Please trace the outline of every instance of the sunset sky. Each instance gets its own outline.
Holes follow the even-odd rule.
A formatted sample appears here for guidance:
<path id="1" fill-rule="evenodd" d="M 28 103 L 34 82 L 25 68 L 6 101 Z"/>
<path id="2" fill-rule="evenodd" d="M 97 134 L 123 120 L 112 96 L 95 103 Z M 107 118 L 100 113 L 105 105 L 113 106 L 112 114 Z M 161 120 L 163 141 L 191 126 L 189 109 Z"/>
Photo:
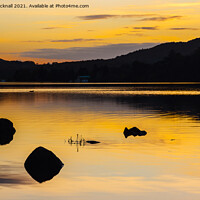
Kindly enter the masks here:
<path id="1" fill-rule="evenodd" d="M 80 4 L 89 5 L 89 8 L 51 8 L 47 9 L 35 8 L 17 9 L 1 8 L 0 13 L 1 19 L 0 24 L 1 28 L 0 35 L 0 58 L 7 60 L 32 60 L 39 63 L 56 61 L 60 62 L 68 60 L 81 60 L 101 58 L 110 58 L 142 48 L 146 48 L 154 46 L 159 43 L 175 41 L 187 41 L 199 37 L 200 33 L 200 1 L 194 0 L 171 0 L 167 1 L 161 0 L 108 0 L 70 0 L 66 1 L 60 0 L 39 1 L 29 0 L 28 1 L 22 0 L 20 3 L 26 3 L 26 7 L 30 4 L 45 3 L 50 4 L 55 3 L 66 4 Z M 3 0 L 0 4 L 19 3 L 17 0 Z"/>

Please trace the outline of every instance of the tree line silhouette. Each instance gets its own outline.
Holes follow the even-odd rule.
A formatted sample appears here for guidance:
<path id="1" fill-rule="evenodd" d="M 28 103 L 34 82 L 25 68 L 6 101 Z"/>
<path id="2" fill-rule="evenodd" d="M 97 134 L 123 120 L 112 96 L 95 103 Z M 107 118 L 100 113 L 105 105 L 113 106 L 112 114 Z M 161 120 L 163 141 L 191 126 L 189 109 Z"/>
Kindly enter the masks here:
<path id="1" fill-rule="evenodd" d="M 153 81 L 157 82 L 160 81 L 165 82 L 193 81 L 200 81 L 199 75 L 200 69 L 200 47 L 189 54 L 184 54 L 176 51 L 172 48 L 168 50 L 168 54 L 154 62 L 146 62 L 146 60 L 138 59 L 130 59 L 130 54 L 113 59 L 105 60 L 96 60 L 86 61 L 70 62 L 46 64 L 39 65 L 32 62 L 8 61 L 0 60 L 0 81 L 23 82 L 76 82 L 80 76 L 88 76 L 88 81 L 91 82 L 149 82 Z M 145 55 L 147 54 L 151 55 L 151 48 L 149 51 L 145 50 Z M 152 60 L 156 60 L 153 56 Z M 139 53 L 143 52 L 144 53 L 142 49 Z"/>

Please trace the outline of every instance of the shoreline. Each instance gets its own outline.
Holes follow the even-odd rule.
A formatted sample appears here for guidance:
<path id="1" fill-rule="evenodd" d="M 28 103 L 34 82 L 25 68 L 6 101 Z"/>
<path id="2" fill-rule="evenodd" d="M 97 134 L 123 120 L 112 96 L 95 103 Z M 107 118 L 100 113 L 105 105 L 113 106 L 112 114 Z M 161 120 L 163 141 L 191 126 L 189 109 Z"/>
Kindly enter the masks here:
<path id="1" fill-rule="evenodd" d="M 170 86 L 193 86 L 200 86 L 200 82 L 108 82 L 88 83 L 65 83 L 47 82 L 0 82 L 0 88 L 21 87 L 120 87 L 135 86 L 139 87 L 140 86 L 165 86 L 163 85 Z"/>

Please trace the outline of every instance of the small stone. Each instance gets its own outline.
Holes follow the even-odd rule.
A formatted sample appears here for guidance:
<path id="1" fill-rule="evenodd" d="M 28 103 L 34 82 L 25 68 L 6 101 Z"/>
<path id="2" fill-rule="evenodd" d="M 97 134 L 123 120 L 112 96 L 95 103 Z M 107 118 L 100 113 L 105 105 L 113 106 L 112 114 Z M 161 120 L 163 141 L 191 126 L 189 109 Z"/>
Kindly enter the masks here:
<path id="1" fill-rule="evenodd" d="M 93 144 L 101 143 L 99 141 L 89 140 L 87 141 L 86 142 L 86 143 Z"/>
<path id="2" fill-rule="evenodd" d="M 126 127 L 125 126 L 124 132 L 123 132 L 126 139 L 128 136 L 132 136 L 131 135 L 135 137 L 138 136 L 144 136 L 148 133 L 145 131 L 141 131 L 136 127 L 131 128 L 129 129 Z"/>

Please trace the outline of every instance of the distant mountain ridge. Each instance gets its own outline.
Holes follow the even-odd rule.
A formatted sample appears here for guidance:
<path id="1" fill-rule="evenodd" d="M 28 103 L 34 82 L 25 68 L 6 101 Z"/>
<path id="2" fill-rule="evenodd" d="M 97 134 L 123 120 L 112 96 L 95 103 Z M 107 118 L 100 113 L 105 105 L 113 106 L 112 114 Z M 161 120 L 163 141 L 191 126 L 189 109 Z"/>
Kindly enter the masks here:
<path id="1" fill-rule="evenodd" d="M 19 61 L 6 61 L 0 58 L 0 81 L 5 81 L 50 82 L 76 82 L 81 81 L 80 77 L 85 76 L 89 78 L 83 81 L 96 82 L 112 82 L 157 81 L 200 81 L 199 75 L 200 71 L 200 37 L 186 42 L 176 42 L 164 43 L 148 49 L 144 49 L 133 52 L 126 55 L 122 55 L 112 59 L 103 60 L 103 59 L 83 61 L 56 63 L 38 65 L 30 61 L 23 62 Z"/>
<path id="2" fill-rule="evenodd" d="M 129 61 L 132 62 L 136 61 L 150 64 L 155 63 L 162 60 L 172 51 L 179 53 L 185 56 L 185 55 L 189 55 L 191 54 L 200 47 L 200 38 L 196 38 L 187 42 L 177 42 L 163 43 L 154 47 L 148 49 L 144 49 L 133 52 L 130 53 L 125 55 L 119 56 L 115 58 L 118 62 L 125 62 Z"/>

